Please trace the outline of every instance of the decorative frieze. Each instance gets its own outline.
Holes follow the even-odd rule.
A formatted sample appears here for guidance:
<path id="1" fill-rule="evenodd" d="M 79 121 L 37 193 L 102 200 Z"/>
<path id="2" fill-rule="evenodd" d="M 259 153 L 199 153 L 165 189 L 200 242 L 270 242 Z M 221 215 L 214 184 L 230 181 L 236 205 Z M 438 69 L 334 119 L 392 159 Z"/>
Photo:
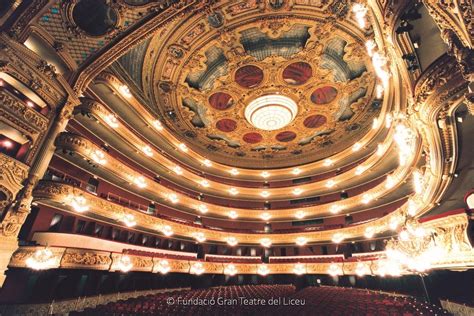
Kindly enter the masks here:
<path id="1" fill-rule="evenodd" d="M 112 263 L 111 253 L 105 252 L 101 252 L 92 250 L 76 249 L 67 249 L 63 256 L 60 264 L 61 268 L 84 268 L 96 270 L 108 270 Z"/>
<path id="2" fill-rule="evenodd" d="M 299 263 L 272 263 L 268 264 L 242 263 L 228 263 L 156 258 L 136 255 L 126 255 L 119 253 L 113 253 L 88 249 L 47 247 L 54 255 L 54 261 L 49 268 L 73 269 L 90 269 L 108 271 L 124 271 L 120 268 L 119 260 L 125 256 L 131 258 L 131 263 L 127 271 L 137 271 L 159 273 L 192 273 L 192 267 L 199 266 L 203 273 L 212 274 L 221 274 L 226 273 L 226 267 L 232 264 L 237 274 L 255 274 L 263 270 L 267 270 L 269 274 L 326 274 L 339 271 L 338 274 L 353 275 L 377 275 L 379 267 L 385 262 L 386 258 L 383 253 L 366 253 L 370 258 L 365 260 L 363 255 L 358 261 Z M 455 252 L 450 252 L 448 256 L 433 259 L 432 269 L 461 268 L 474 268 L 474 250 L 470 249 L 465 248 Z M 29 268 L 26 262 L 37 250 L 46 249 L 39 245 L 38 247 L 21 247 L 16 251 L 11 259 L 9 266 L 19 268 Z M 410 271 L 404 270 L 401 274 L 410 274 Z M 163 271 L 164 260 L 168 269 Z"/>

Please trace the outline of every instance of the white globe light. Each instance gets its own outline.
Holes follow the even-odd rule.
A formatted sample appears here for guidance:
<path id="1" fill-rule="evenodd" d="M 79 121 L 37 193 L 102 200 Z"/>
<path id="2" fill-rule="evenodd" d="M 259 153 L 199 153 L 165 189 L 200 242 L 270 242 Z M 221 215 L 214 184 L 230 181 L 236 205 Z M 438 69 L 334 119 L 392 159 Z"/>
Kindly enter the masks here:
<path id="1" fill-rule="evenodd" d="M 296 116 L 298 109 L 297 104 L 291 99 L 285 96 L 279 95 L 266 95 L 255 99 L 249 103 L 245 109 L 245 117 L 250 124 L 259 129 L 270 131 L 280 129 L 291 123 Z"/>

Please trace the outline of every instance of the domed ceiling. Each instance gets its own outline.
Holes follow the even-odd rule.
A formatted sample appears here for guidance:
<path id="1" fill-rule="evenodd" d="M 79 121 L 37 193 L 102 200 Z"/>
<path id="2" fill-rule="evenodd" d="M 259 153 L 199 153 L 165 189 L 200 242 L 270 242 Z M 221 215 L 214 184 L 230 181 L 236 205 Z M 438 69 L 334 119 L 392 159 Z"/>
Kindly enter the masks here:
<path id="1" fill-rule="evenodd" d="M 324 19 L 324 11 L 300 7 L 287 15 L 276 3 L 271 12 L 233 6 L 228 4 L 210 12 L 202 12 L 150 40 L 144 60 L 142 76 L 138 76 L 151 110 L 174 134 L 194 150 L 214 161 L 230 165 L 249 168 L 286 167 L 307 163 L 323 159 L 353 145 L 370 129 L 374 117 L 378 116 L 381 102 L 375 98 L 375 76 L 360 33 L 345 19 L 350 17 L 342 9 L 338 19 Z"/>

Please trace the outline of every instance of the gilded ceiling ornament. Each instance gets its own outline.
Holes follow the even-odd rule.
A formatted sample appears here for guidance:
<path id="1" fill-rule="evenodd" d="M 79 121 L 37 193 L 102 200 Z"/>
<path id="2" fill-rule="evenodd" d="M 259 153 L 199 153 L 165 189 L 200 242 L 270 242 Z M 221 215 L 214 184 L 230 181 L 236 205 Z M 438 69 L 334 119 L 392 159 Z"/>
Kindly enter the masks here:
<path id="1" fill-rule="evenodd" d="M 225 19 L 224 15 L 220 12 L 218 11 L 214 11 L 210 13 L 207 18 L 208 21 L 210 26 L 214 28 L 218 28 L 224 25 Z"/>
<path id="2" fill-rule="evenodd" d="M 263 33 L 267 34 L 269 37 L 274 39 L 279 37 L 285 32 L 289 31 L 292 27 L 293 26 L 288 19 L 282 19 L 284 18 L 276 19 L 278 18 L 274 18 L 270 19 L 267 19 L 262 22 L 260 26 L 260 30 L 261 29 Z"/>
<path id="3" fill-rule="evenodd" d="M 183 58 L 185 54 L 183 49 L 181 46 L 174 44 L 173 44 L 169 46 L 168 51 L 171 56 L 176 59 L 181 59 Z"/>
<path id="4" fill-rule="evenodd" d="M 371 105 L 374 93 L 375 78 L 362 40 L 355 38 L 332 23 L 324 22 L 299 14 L 298 9 L 292 8 L 293 18 L 277 15 L 276 11 L 263 11 L 257 14 L 232 16 L 225 6 L 218 9 L 225 14 L 225 25 L 217 29 L 199 23 L 192 26 L 180 25 L 169 33 L 171 43 L 178 43 L 185 52 L 185 57 L 178 59 L 181 55 L 173 46 L 166 47 L 168 57 L 161 55 L 157 56 L 156 67 L 148 77 L 153 78 L 150 82 L 164 82 L 176 85 L 177 89 L 157 86 L 155 94 L 159 107 L 153 111 L 158 111 L 165 120 L 172 120 L 166 124 L 184 137 L 192 132 L 193 137 L 188 139 L 191 147 L 207 156 L 211 147 L 215 160 L 227 163 L 237 156 L 239 164 L 253 166 L 264 163 L 262 158 L 280 166 L 291 161 L 296 164 L 307 162 L 337 152 L 338 148 L 346 147 L 370 129 L 371 116 L 376 116 L 381 107 Z M 288 97 L 295 101 L 299 108 L 297 116 L 288 126 L 275 132 L 258 130 L 244 118 L 244 110 L 252 100 L 262 96 L 276 93 Z M 253 10 L 250 3 L 238 7 L 242 10 Z M 345 130 L 347 126 L 357 126 L 349 135 Z M 322 142 L 329 150 L 322 151 L 318 148 Z M 308 117 L 318 117 L 317 121 L 311 124 Z M 276 12 L 268 17 L 264 12 Z M 300 13 L 309 14 L 305 7 Z M 158 52 L 162 48 L 156 47 L 152 50 Z M 353 124 L 360 120 L 367 123 Z"/>
<path id="5" fill-rule="evenodd" d="M 284 0 L 268 0 L 268 2 L 271 8 L 275 10 L 279 10 L 281 9 L 285 6 L 285 2 L 288 2 Z"/>
<path id="6" fill-rule="evenodd" d="M 350 4 L 348 0 L 335 0 L 329 5 L 328 10 L 331 15 L 330 16 L 331 19 L 334 15 L 337 19 L 342 19 L 346 18 L 350 10 Z"/>

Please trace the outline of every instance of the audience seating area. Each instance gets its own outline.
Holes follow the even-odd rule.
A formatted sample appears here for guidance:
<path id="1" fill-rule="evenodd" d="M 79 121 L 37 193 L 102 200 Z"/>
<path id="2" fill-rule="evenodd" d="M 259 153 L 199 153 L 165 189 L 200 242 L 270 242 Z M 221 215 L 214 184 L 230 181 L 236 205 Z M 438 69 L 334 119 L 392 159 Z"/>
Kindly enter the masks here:
<path id="1" fill-rule="evenodd" d="M 124 249 L 123 253 L 132 255 L 143 256 L 161 258 L 163 258 L 181 260 L 196 260 L 196 254 L 190 253 L 176 254 L 178 253 L 168 253 L 150 252 L 132 249 Z"/>
<path id="2" fill-rule="evenodd" d="M 258 315 L 277 315 L 277 313 L 288 315 L 361 315 L 386 316 L 444 315 L 448 313 L 437 306 L 419 301 L 411 297 L 390 295 L 366 290 L 336 287 L 308 287 L 299 291 L 292 285 L 245 285 L 241 286 L 230 286 L 166 293 L 120 301 L 99 306 L 94 309 L 87 309 L 82 312 L 71 313 L 71 315 L 138 315 L 142 314 L 155 315 Z M 219 304 L 217 298 L 242 302 L 240 298 L 255 299 L 264 299 L 267 303 L 271 299 L 280 300 L 280 304 Z M 209 302 L 202 304 L 183 303 L 195 299 Z M 283 305 L 284 301 L 288 302 L 298 300 L 300 305 Z M 209 303 L 213 298 L 214 304 Z"/>
<path id="3" fill-rule="evenodd" d="M 308 287 L 298 292 L 291 297 L 295 299 L 304 299 L 306 303 L 304 306 L 293 306 L 291 310 L 291 315 L 356 315 L 379 316 L 399 316 L 436 315 L 447 315 L 448 313 L 440 307 L 424 302 L 408 296 L 398 296 L 361 289 L 346 288 L 340 287 Z M 285 308 L 280 311 L 288 313 Z"/>
<path id="4" fill-rule="evenodd" d="M 238 263 L 262 263 L 261 257 L 251 256 L 237 256 L 217 255 L 211 255 L 207 254 L 206 256 L 205 254 L 205 261 L 213 262 Z"/>
<path id="5" fill-rule="evenodd" d="M 327 263 L 344 262 L 344 255 L 311 255 L 307 256 L 269 256 L 269 263 Z"/>
<path id="6" fill-rule="evenodd" d="M 345 259 L 345 261 L 349 262 L 362 261 L 372 260 L 376 260 L 382 257 L 385 257 L 385 253 L 383 252 L 374 252 L 370 253 L 356 253 L 352 254 L 352 256 Z"/>
<path id="7" fill-rule="evenodd" d="M 135 201 L 123 197 L 112 192 L 108 192 L 106 193 L 100 193 L 99 196 L 101 198 L 122 206 L 145 213 L 173 222 L 197 228 L 204 228 L 217 231 L 222 231 L 238 233 L 259 234 L 265 233 L 264 230 L 231 228 L 227 227 L 225 228 L 206 225 L 196 223 L 190 220 L 169 216 L 158 211 L 164 206 L 159 206 L 156 212 L 154 211 L 150 212 L 149 206 L 141 204 Z M 44 179 L 61 182 L 82 188 L 91 193 L 97 195 L 95 185 L 93 190 L 90 190 L 91 185 L 85 182 L 56 169 L 49 167 L 46 175 Z M 359 222 L 343 225 L 345 224 L 324 224 L 307 227 L 300 227 L 281 229 L 276 229 L 273 231 L 281 234 L 309 232 L 331 230 L 339 229 L 348 226 L 353 226 L 368 222 L 366 221 L 359 221 Z M 389 207 L 393 207 L 397 206 L 401 203 L 395 203 Z M 180 193 L 190 196 L 189 194 L 185 192 Z"/>

